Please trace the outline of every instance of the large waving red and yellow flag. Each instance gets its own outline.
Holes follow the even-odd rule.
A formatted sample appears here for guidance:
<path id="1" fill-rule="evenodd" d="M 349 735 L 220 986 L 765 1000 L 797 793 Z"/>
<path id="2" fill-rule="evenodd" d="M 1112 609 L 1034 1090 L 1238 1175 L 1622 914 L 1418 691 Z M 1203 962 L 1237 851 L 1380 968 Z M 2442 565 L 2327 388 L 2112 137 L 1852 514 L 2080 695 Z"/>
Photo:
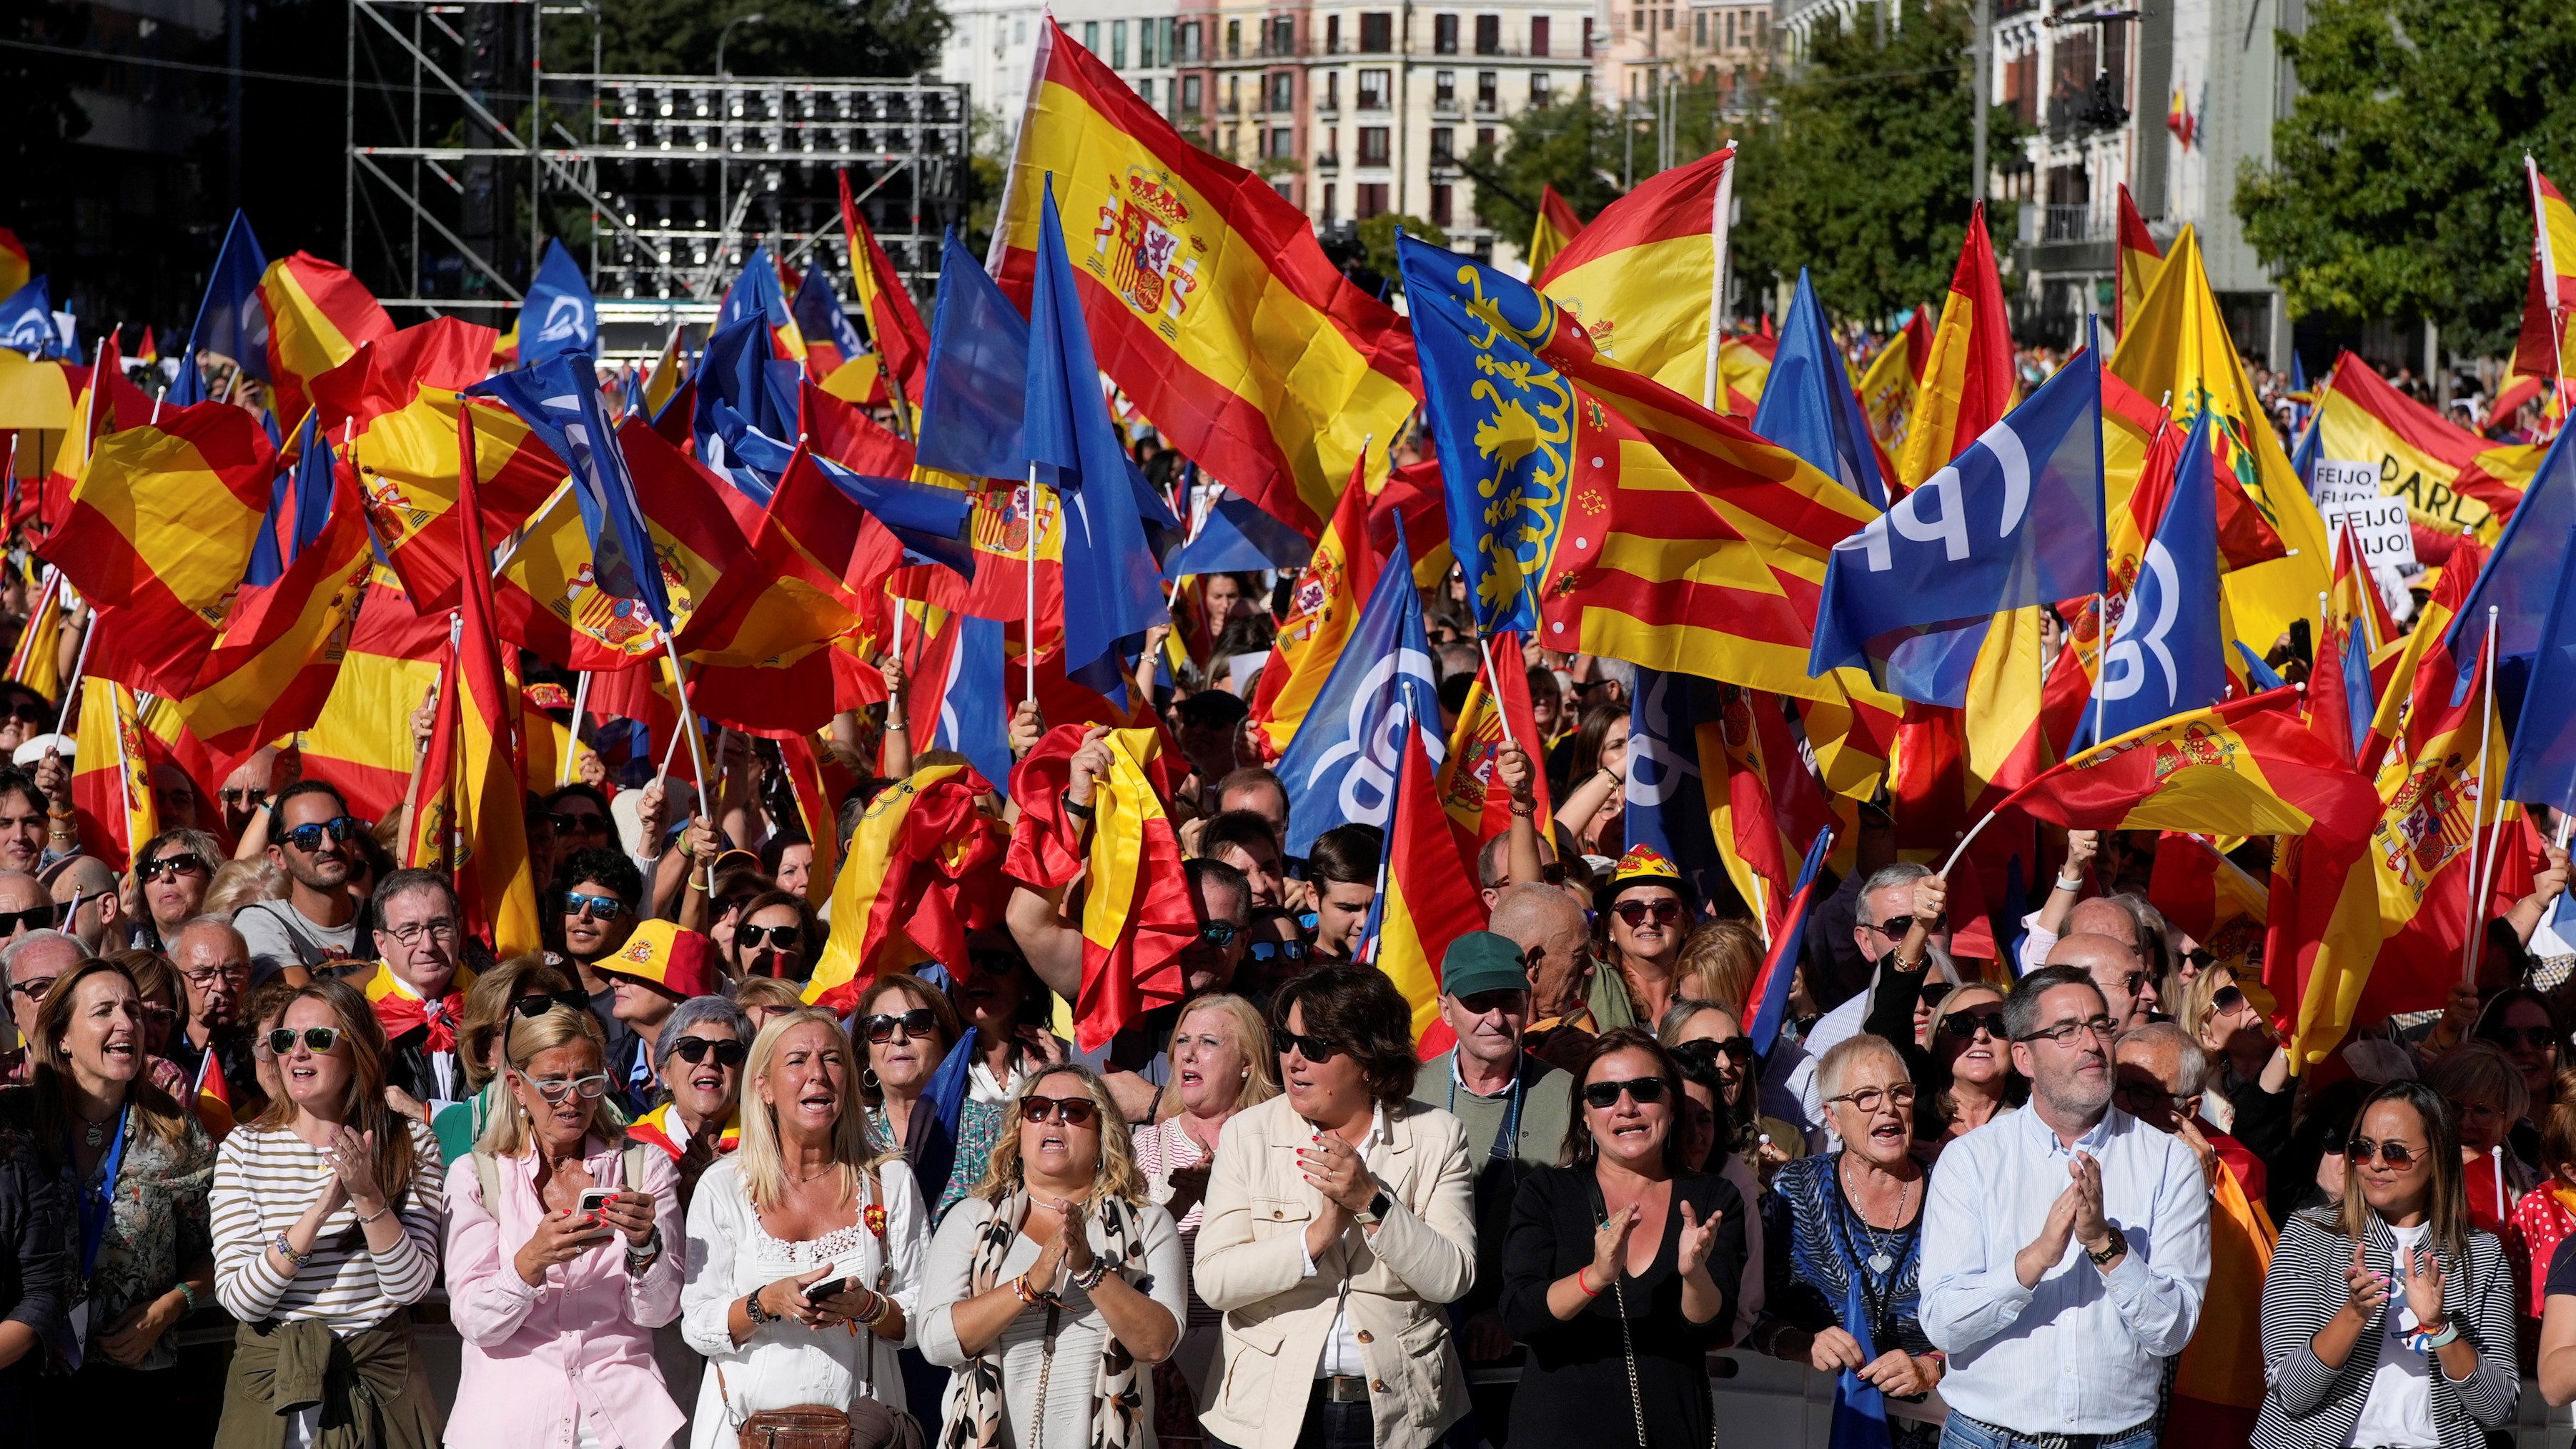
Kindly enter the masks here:
<path id="1" fill-rule="evenodd" d="M 2137 209 L 2126 183 L 2118 186 L 2118 198 L 2115 312 L 2113 328 L 2115 336 L 2126 336 L 2128 319 L 2135 315 L 2163 261 L 2163 254 Z"/>
<path id="2" fill-rule="evenodd" d="M 123 684 L 93 673 L 82 681 L 72 791 L 76 825 L 85 850 L 118 872 L 126 870 L 134 850 L 160 832 L 135 693 Z"/>
<path id="3" fill-rule="evenodd" d="M 299 426 L 310 403 L 306 384 L 348 361 L 362 345 L 394 336 L 395 323 L 363 284 L 344 268 L 301 251 L 271 263 L 261 281 L 260 296 L 269 320 L 268 352 L 273 381 L 273 408 L 281 430 L 291 432 Z"/>
<path id="4" fill-rule="evenodd" d="M 2516 374 L 2551 380 L 2555 416 L 2565 417 L 2568 379 L 2576 376 L 2576 211 L 2526 153 L 2525 162 L 2535 222 L 2535 242 L 2528 299 L 2513 363 Z"/>
<path id="5" fill-rule="evenodd" d="M 486 938 L 498 957 L 514 955 L 541 947 L 524 816 L 519 740 L 520 695 L 503 671 L 477 485 L 476 433 L 483 418 L 502 412 L 496 408 L 464 408 L 457 419 L 459 572 L 463 582 L 451 656 L 418 786 L 408 864 L 448 870 L 456 887 L 468 932 Z"/>
<path id="6" fill-rule="evenodd" d="M 446 610 L 421 617 L 389 569 L 378 567 L 369 575 L 334 683 L 315 722 L 298 736 L 303 774 L 332 783 L 360 818 L 381 822 L 400 807 L 416 761 L 410 718 L 440 678 L 450 636 Z"/>
<path id="7" fill-rule="evenodd" d="M 809 448 L 800 446 L 785 470 L 749 547 L 749 564 L 723 573 L 678 638 L 678 650 L 692 662 L 691 697 L 708 716 L 744 729 L 805 731 L 823 727 L 834 711 L 832 640 L 867 625 L 871 610 L 844 579 L 865 530 L 885 533 L 822 473 Z"/>
<path id="8" fill-rule="evenodd" d="M 1895 452 L 1900 478 L 1908 488 L 1920 485 L 1959 454 L 2011 410 L 2019 395 L 2009 322 L 1982 201 L 1973 210 L 1939 322 L 1923 363 L 1903 446 Z"/>
<path id="9" fill-rule="evenodd" d="M 1524 261 L 1532 277 L 1544 273 L 1555 257 L 1579 236 L 1584 225 L 1572 206 L 1551 184 L 1543 183 L 1531 240 Z"/>
<path id="10" fill-rule="evenodd" d="M 1354 465 L 1352 477 L 1335 506 L 1330 524 L 1299 577 L 1250 704 L 1251 723 L 1265 754 L 1274 759 L 1283 753 L 1322 688 L 1376 582 L 1379 559 L 1369 535 L 1370 500 L 1359 463 Z"/>
<path id="11" fill-rule="evenodd" d="M 851 839 L 850 864 L 831 885 L 834 931 L 804 991 L 807 1002 L 846 1014 L 875 977 L 933 959 L 960 976 L 969 972 L 967 933 L 998 922 L 1005 888 L 1000 872 L 1004 839 L 996 822 L 978 812 L 977 799 L 992 787 L 967 764 L 927 766 L 881 792 L 870 804 Z"/>
<path id="12" fill-rule="evenodd" d="M 1578 318 L 1602 360 L 1645 375 L 1715 411 L 1729 410 L 1714 325 L 1723 291 L 1736 148 L 1730 145 L 1703 159 L 1658 173 L 1603 209 L 1530 284 Z"/>
<path id="13" fill-rule="evenodd" d="M 989 260 L 990 271 L 1023 307 L 1032 293 L 1043 179 L 1051 176 L 1099 366 L 1180 451 L 1271 515 L 1317 537 L 1367 437 L 1393 438 L 1414 406 L 1420 387 L 1410 331 L 1392 309 L 1350 283 L 1327 259 L 1306 217 L 1263 178 L 1198 149 L 1051 20 L 1042 19 L 1031 87 Z"/>
<path id="14" fill-rule="evenodd" d="M 2454 423 L 2388 384 L 2368 362 L 2347 351 L 2338 357 L 2327 381 L 2317 390 L 2314 416 L 2321 458 L 2375 466 L 2383 495 L 2404 499 L 2419 534 L 2473 535 L 2490 545 L 2535 475 L 2544 449 L 2539 446 L 2494 443 Z"/>
<path id="15" fill-rule="evenodd" d="M 905 285 L 854 202 L 846 171 L 838 173 L 840 208 L 851 258 L 855 292 L 868 320 L 870 336 L 885 373 L 900 384 L 904 400 L 916 408 L 921 400 L 929 349 L 929 334 Z"/>
<path id="16" fill-rule="evenodd" d="M 1406 725 L 1381 871 L 1384 887 L 1372 905 L 1366 946 L 1369 962 L 1391 979 L 1409 1003 L 1417 1054 L 1427 1059 L 1455 1046 L 1455 1038 L 1440 1014 L 1441 971 L 1448 948 L 1461 934 L 1484 928 L 1487 918 L 1473 877 L 1462 869 L 1449 823 L 1436 796 L 1435 772 L 1423 743 L 1422 721 L 1414 719 Z"/>

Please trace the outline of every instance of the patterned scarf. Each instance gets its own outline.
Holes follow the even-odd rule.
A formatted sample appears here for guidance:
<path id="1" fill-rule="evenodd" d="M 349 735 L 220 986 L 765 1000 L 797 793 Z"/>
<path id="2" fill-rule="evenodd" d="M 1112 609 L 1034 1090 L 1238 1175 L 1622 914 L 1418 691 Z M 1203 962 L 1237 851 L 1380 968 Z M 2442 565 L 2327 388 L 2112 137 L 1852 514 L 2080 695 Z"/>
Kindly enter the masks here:
<path id="1" fill-rule="evenodd" d="M 1092 1385 L 1089 1449 L 1134 1449 L 1145 1437 L 1144 1397 L 1135 1358 L 1113 1335 L 1104 1333 L 1104 1350 Z M 990 1353 L 972 1358 L 961 1372 L 961 1399 L 941 1438 L 941 1449 L 998 1449 L 1003 1442 L 1004 1391 L 1000 1358 Z M 1030 1203 L 1024 1186 L 997 1204 L 994 1215 L 977 1236 L 971 1259 L 969 1297 L 989 1291 L 1002 1281 L 1001 1268 L 1017 1238 Z M 1135 1208 L 1115 1197 L 1095 1200 L 1096 1216 L 1107 1244 L 1099 1255 L 1115 1273 L 1142 1289 L 1148 1286 Z M 1032 1449 L 1042 1444 L 1050 1363 L 1041 1374 L 1037 1425 L 1023 1426 L 1018 1440 Z"/>

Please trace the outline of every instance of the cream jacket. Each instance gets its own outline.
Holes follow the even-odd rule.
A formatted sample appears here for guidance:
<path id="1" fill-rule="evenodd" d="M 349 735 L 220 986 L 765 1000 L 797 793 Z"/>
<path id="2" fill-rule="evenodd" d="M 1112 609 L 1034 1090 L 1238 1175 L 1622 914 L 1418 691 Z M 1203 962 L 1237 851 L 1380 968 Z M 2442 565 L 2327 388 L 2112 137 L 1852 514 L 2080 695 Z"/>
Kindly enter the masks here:
<path id="1" fill-rule="evenodd" d="M 1460 1360 L 1449 1335 L 1444 1305 L 1464 1295 L 1474 1278 L 1475 1236 L 1471 1164 L 1459 1120 L 1418 1100 L 1387 1109 L 1385 1134 L 1367 1156 L 1368 1169 L 1392 1202 L 1374 1234 L 1352 1225 L 1306 1277 L 1303 1235 L 1322 1201 L 1298 1169 L 1297 1150 L 1314 1132 L 1281 1095 L 1237 1115 L 1226 1125 L 1217 1148 L 1195 1251 L 1194 1281 L 1202 1300 L 1225 1312 L 1215 1390 L 1201 1417 L 1211 1432 L 1241 1449 L 1293 1449 L 1338 1306 L 1346 1304 L 1368 1372 L 1378 1449 L 1427 1449 L 1469 1406 Z"/>

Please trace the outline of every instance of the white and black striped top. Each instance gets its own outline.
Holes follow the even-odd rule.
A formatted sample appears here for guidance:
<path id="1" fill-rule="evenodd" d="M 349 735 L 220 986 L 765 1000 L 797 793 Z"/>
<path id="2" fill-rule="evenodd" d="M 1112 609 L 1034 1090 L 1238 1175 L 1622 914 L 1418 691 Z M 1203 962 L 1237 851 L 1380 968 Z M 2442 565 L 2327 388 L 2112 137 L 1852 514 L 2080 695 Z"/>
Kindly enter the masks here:
<path id="1" fill-rule="evenodd" d="M 2315 1210 L 2291 1216 L 2281 1234 L 2264 1284 L 2262 1331 L 2267 1390 L 2250 1440 L 2255 1449 L 2339 1449 L 2350 1444 L 2377 1366 L 2378 1324 L 2374 1322 L 2340 1368 L 2328 1368 L 2313 1351 L 2312 1339 L 2345 1304 L 2352 1243 L 2335 1220 Z M 2513 1420 L 2519 1388 L 2516 1361 L 2516 1288 L 2503 1247 L 2494 1233 L 2470 1231 L 2466 1264 L 2442 1252 L 2444 1313 L 2476 1347 L 2477 1368 L 2468 1379 L 2454 1383 L 2438 1367 L 2428 1375 L 2431 1415 L 2445 1449 L 2483 1449 L 2487 1430 L 2504 1428 Z M 2376 1272 L 2392 1273 L 2395 1237 L 2385 1223 L 2373 1214 L 2365 1234 L 2365 1260 Z"/>
<path id="2" fill-rule="evenodd" d="M 369 1250 L 352 1208 L 345 1206 L 326 1219 L 314 1241 L 312 1262 L 288 1279 L 265 1251 L 277 1234 L 291 1227 L 324 1189 L 331 1172 L 323 1153 L 288 1131 L 241 1126 L 222 1142 L 209 1201 L 216 1261 L 217 1297 L 235 1317 L 248 1322 L 320 1319 L 342 1338 L 364 1330 L 424 1296 L 437 1281 L 443 1188 L 438 1144 L 428 1127 L 409 1121 L 417 1164 L 407 1197 L 398 1207 L 404 1233 L 397 1245 L 381 1254 Z"/>

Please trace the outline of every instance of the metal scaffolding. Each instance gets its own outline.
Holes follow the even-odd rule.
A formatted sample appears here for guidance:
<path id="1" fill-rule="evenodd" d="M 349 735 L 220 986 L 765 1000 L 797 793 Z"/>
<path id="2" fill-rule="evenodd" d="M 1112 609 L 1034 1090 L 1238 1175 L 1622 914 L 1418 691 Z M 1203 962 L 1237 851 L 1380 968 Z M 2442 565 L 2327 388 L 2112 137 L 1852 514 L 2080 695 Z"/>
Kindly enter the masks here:
<path id="1" fill-rule="evenodd" d="M 846 169 L 867 221 L 916 296 L 927 297 L 936 278 L 941 229 L 961 219 L 970 111 L 967 87 L 924 80 L 601 74 L 597 6 L 525 0 L 351 0 L 346 80 L 346 172 L 343 255 L 389 308 L 460 313 L 506 327 L 551 236 L 585 260 L 604 324 L 706 321 L 750 247 L 762 243 L 792 267 L 814 258 L 845 279 L 850 265 L 838 210 L 835 171 Z M 569 48 L 583 51 L 581 69 L 549 69 Z"/>

